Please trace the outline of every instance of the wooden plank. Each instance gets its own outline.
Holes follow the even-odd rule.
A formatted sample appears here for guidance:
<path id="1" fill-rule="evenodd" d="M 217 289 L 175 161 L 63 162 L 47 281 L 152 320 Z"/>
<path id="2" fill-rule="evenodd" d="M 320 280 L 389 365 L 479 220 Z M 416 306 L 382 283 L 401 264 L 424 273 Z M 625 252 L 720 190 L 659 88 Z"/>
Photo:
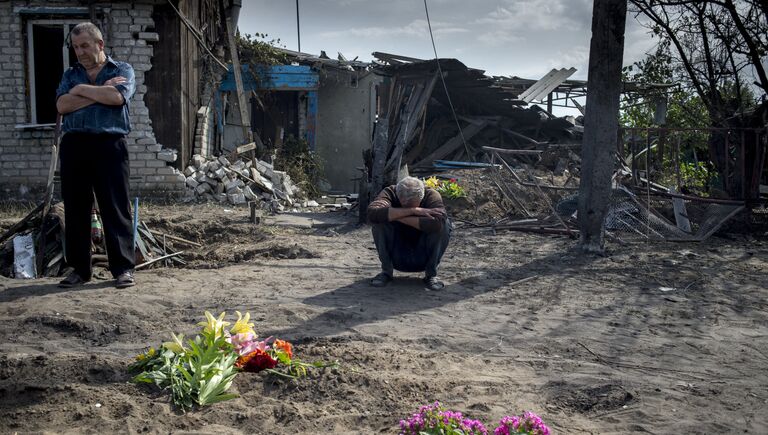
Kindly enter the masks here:
<path id="1" fill-rule="evenodd" d="M 235 149 L 237 154 L 241 154 L 248 151 L 253 150 L 257 147 L 255 142 L 250 142 L 250 143 L 243 145 L 239 146 Z"/>
<path id="2" fill-rule="evenodd" d="M 411 134 L 408 130 L 410 125 L 412 131 L 414 129 L 413 125 L 417 124 L 415 118 L 414 114 L 417 110 L 416 106 L 425 90 L 425 83 L 415 83 L 407 102 L 402 115 L 399 120 L 398 129 L 394 144 L 394 149 L 384 169 L 391 169 L 396 163 L 401 161 L 401 156 Z"/>
<path id="3" fill-rule="evenodd" d="M 426 166 L 430 164 L 435 160 L 441 159 L 453 152 L 460 146 L 462 146 L 464 141 L 468 141 L 487 126 L 489 122 L 483 122 L 479 124 L 471 124 L 462 130 L 463 136 L 463 141 L 462 138 L 462 133 L 457 135 L 416 164 L 413 166 Z"/>
<path id="4" fill-rule="evenodd" d="M 678 228 L 687 233 L 691 233 L 691 225 L 687 213 L 684 200 L 680 198 L 672 197 L 673 208 L 675 217 L 676 224 Z M 673 194 L 676 193 L 676 189 L 670 187 L 669 192 Z"/>
<path id="5" fill-rule="evenodd" d="M 482 149 L 488 151 L 492 151 L 496 152 L 500 154 L 525 155 L 538 155 L 544 152 L 541 150 L 529 150 L 509 149 L 505 149 L 486 146 L 483 146 Z"/>
<path id="6" fill-rule="evenodd" d="M 247 142 L 253 142 L 253 137 L 250 126 L 250 116 L 247 109 L 247 103 L 243 86 L 241 66 L 238 56 L 237 47 L 234 36 L 234 31 L 230 14 L 226 14 L 225 22 L 228 46 L 230 53 L 233 66 L 233 71 L 235 79 L 239 110 L 244 137 Z"/>

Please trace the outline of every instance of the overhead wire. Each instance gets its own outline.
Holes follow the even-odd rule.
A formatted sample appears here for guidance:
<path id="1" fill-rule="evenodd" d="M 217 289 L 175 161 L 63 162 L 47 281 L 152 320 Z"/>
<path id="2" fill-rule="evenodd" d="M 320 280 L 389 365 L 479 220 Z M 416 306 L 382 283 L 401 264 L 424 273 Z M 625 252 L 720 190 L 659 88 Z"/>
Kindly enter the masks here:
<path id="1" fill-rule="evenodd" d="M 475 161 L 470 151 L 466 141 L 454 107 L 447 87 L 437 52 L 430 20 L 427 2 L 427 0 L 424 0 L 425 13 L 434 54 L 439 74 L 454 120 L 456 124 L 465 150 L 469 159 L 473 162 Z"/>

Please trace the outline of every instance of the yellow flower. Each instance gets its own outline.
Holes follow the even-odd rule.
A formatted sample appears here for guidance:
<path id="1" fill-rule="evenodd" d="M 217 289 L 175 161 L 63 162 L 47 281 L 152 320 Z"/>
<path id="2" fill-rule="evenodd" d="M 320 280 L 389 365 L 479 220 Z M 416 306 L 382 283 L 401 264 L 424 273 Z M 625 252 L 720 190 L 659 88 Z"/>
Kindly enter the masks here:
<path id="1" fill-rule="evenodd" d="M 156 350 L 152 347 L 150 347 L 148 351 L 145 353 L 139 354 L 134 358 L 138 361 L 142 361 L 146 359 L 150 359 L 155 356 Z"/>
<path id="2" fill-rule="evenodd" d="M 254 323 L 248 323 L 250 319 L 250 313 L 246 312 L 244 318 L 238 310 L 236 312 L 238 319 L 230 330 L 230 334 L 236 334 L 245 333 L 249 332 L 255 335 L 254 327 Z"/>
<path id="3" fill-rule="evenodd" d="M 184 335 L 182 334 L 177 335 L 172 333 L 173 341 L 165 342 L 162 345 L 164 348 L 173 352 L 176 354 L 180 354 L 186 352 L 183 342 Z"/>
<path id="4" fill-rule="evenodd" d="M 440 187 L 441 183 L 435 176 L 433 176 L 425 180 L 425 186 L 428 188 L 436 189 Z"/>
<path id="5" fill-rule="evenodd" d="M 230 323 L 224 321 L 225 312 L 221 313 L 217 319 L 209 312 L 205 310 L 205 314 L 207 321 L 204 321 L 197 324 L 200 326 L 204 326 L 203 333 L 209 334 L 210 333 L 214 334 L 214 337 L 218 337 L 223 336 L 225 327 L 229 326 Z"/>

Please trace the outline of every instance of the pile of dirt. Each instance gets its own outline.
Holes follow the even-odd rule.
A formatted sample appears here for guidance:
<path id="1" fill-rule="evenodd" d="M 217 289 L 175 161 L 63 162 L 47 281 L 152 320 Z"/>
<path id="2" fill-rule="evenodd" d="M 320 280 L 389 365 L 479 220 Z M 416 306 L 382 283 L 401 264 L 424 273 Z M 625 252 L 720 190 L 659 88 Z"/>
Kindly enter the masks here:
<path id="1" fill-rule="evenodd" d="M 505 218 L 514 219 L 523 219 L 531 217 L 544 217 L 551 214 L 550 204 L 554 204 L 574 192 L 570 190 L 559 190 L 543 188 L 540 192 L 536 185 L 524 185 L 519 182 L 534 183 L 524 169 L 516 169 L 517 179 L 507 169 L 503 168 L 465 169 L 439 174 L 440 178 L 454 178 L 465 189 L 467 197 L 455 199 L 443 198 L 452 217 L 477 224 L 490 224 Z M 530 170 L 541 186 L 565 186 L 574 190 L 578 185 L 578 179 L 566 175 L 556 176 L 550 171 Z"/>

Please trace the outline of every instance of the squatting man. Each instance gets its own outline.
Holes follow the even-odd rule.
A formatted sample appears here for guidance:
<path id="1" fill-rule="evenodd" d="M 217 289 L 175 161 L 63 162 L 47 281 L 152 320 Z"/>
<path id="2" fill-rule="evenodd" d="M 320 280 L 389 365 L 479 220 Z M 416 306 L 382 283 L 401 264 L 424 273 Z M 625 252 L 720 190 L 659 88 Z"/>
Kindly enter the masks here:
<path id="1" fill-rule="evenodd" d="M 386 187 L 369 205 L 367 214 L 369 222 L 373 225 L 372 232 L 380 261 L 382 271 L 371 280 L 371 286 L 383 287 L 393 280 L 393 271 L 410 272 L 424 272 L 424 283 L 427 290 L 437 291 L 443 289 L 444 285 L 437 277 L 438 268 L 442 257 L 448 245 L 452 228 L 440 194 L 434 189 L 426 188 L 422 180 L 412 177 L 406 177 L 395 185 Z"/>

